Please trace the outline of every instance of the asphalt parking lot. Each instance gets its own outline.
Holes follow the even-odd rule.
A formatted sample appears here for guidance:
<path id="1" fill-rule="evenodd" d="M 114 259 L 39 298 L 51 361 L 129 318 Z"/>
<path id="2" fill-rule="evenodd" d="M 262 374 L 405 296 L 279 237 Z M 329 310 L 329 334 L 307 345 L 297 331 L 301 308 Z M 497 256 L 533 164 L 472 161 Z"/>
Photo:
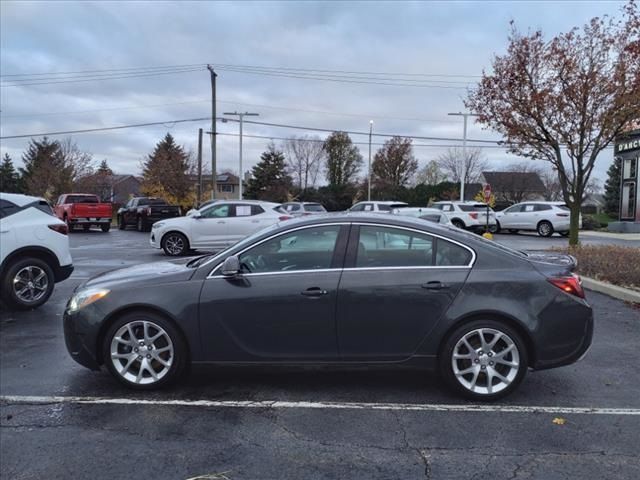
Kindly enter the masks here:
<path id="1" fill-rule="evenodd" d="M 115 230 L 105 235 L 98 231 L 70 235 L 75 271 L 70 279 L 57 285 L 51 300 L 38 310 L 20 313 L 0 312 L 0 477 L 8 479 L 101 478 L 208 479 L 408 479 L 537 478 L 640 479 L 640 308 L 588 291 L 588 298 L 595 310 L 596 326 L 593 346 L 584 360 L 566 368 L 530 373 L 518 390 L 505 400 L 480 407 L 464 402 L 447 391 L 436 376 L 420 372 L 376 371 L 361 369 L 351 371 L 195 368 L 184 382 L 166 391 L 141 394 L 124 389 L 106 373 L 88 371 L 71 360 L 64 346 L 61 317 L 67 299 L 78 284 L 101 271 L 165 258 L 161 252 L 148 247 L 148 234 Z M 545 239 L 532 235 L 496 235 L 496 241 L 523 249 L 538 250 L 567 243 L 561 236 Z M 584 243 L 603 243 L 605 239 L 585 236 Z M 640 242 L 616 241 L 638 248 Z"/>

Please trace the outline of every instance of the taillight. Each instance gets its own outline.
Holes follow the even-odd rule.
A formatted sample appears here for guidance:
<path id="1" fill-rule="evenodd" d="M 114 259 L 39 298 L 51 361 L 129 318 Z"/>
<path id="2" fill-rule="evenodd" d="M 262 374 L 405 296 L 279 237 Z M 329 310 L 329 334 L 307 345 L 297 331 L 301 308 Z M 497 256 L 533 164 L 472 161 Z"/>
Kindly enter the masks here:
<path id="1" fill-rule="evenodd" d="M 476 220 L 478 217 L 478 213 L 472 212 L 474 213 L 469 213 L 469 215 L 472 219 Z"/>
<path id="2" fill-rule="evenodd" d="M 571 276 L 555 277 L 548 278 L 548 281 L 555 286 L 559 288 L 565 292 L 576 296 L 580 298 L 585 298 L 584 290 L 582 288 L 579 276 L 572 274 Z"/>
<path id="3" fill-rule="evenodd" d="M 61 234 L 66 235 L 68 234 L 68 228 L 66 224 L 51 224 L 53 225 L 48 225 L 48 228 Z"/>
<path id="4" fill-rule="evenodd" d="M 283 221 L 293 218 L 290 216 L 283 215 L 285 216 L 279 216 L 279 221 Z"/>

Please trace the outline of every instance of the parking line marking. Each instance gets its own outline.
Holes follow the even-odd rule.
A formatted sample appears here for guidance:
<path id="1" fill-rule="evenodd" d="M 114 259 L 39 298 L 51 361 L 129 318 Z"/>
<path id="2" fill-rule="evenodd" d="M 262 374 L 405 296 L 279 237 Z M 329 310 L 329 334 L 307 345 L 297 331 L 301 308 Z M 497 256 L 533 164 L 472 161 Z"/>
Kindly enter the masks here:
<path id="1" fill-rule="evenodd" d="M 96 397 L 64 396 L 26 396 L 4 395 L 0 397 L 0 402 L 12 404 L 72 404 L 105 405 L 136 405 L 202 407 L 219 408 L 304 409 L 374 410 L 409 411 L 444 412 L 505 413 L 535 413 L 640 416 L 640 409 L 630 408 L 565 407 L 547 406 L 536 406 L 464 404 L 418 404 L 394 403 L 327 402 L 291 401 L 276 401 L 190 400 L 166 400 Z"/>

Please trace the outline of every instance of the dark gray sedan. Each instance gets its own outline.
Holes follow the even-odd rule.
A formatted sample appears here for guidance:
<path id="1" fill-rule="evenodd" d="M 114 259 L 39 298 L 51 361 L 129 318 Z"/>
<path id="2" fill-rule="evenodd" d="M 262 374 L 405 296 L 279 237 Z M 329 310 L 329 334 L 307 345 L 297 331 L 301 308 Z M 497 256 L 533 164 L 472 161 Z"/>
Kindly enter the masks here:
<path id="1" fill-rule="evenodd" d="M 180 378 L 188 363 L 239 364 L 397 365 L 437 369 L 454 390 L 473 399 L 496 399 L 514 390 L 529 369 L 543 369 L 570 364 L 580 359 L 590 346 L 593 329 L 592 310 L 586 301 L 578 278 L 571 273 L 576 264 L 570 256 L 543 254 L 530 255 L 508 249 L 463 231 L 408 217 L 342 213 L 281 222 L 244 240 L 220 253 L 188 260 L 142 265 L 104 273 L 79 286 L 69 301 L 63 318 L 67 348 L 75 360 L 92 370 L 105 366 L 122 384 L 139 389 L 157 388 Z"/>

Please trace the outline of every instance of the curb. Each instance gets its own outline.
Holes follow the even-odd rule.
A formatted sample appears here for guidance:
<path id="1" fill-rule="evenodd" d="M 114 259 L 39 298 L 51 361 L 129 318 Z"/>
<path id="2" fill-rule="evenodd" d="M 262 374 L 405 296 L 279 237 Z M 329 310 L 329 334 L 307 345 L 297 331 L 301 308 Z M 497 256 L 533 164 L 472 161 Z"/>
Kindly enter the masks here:
<path id="1" fill-rule="evenodd" d="M 621 287 L 597 280 L 581 276 L 583 287 L 627 302 L 636 303 L 640 304 L 640 292 L 626 288 Z"/>

